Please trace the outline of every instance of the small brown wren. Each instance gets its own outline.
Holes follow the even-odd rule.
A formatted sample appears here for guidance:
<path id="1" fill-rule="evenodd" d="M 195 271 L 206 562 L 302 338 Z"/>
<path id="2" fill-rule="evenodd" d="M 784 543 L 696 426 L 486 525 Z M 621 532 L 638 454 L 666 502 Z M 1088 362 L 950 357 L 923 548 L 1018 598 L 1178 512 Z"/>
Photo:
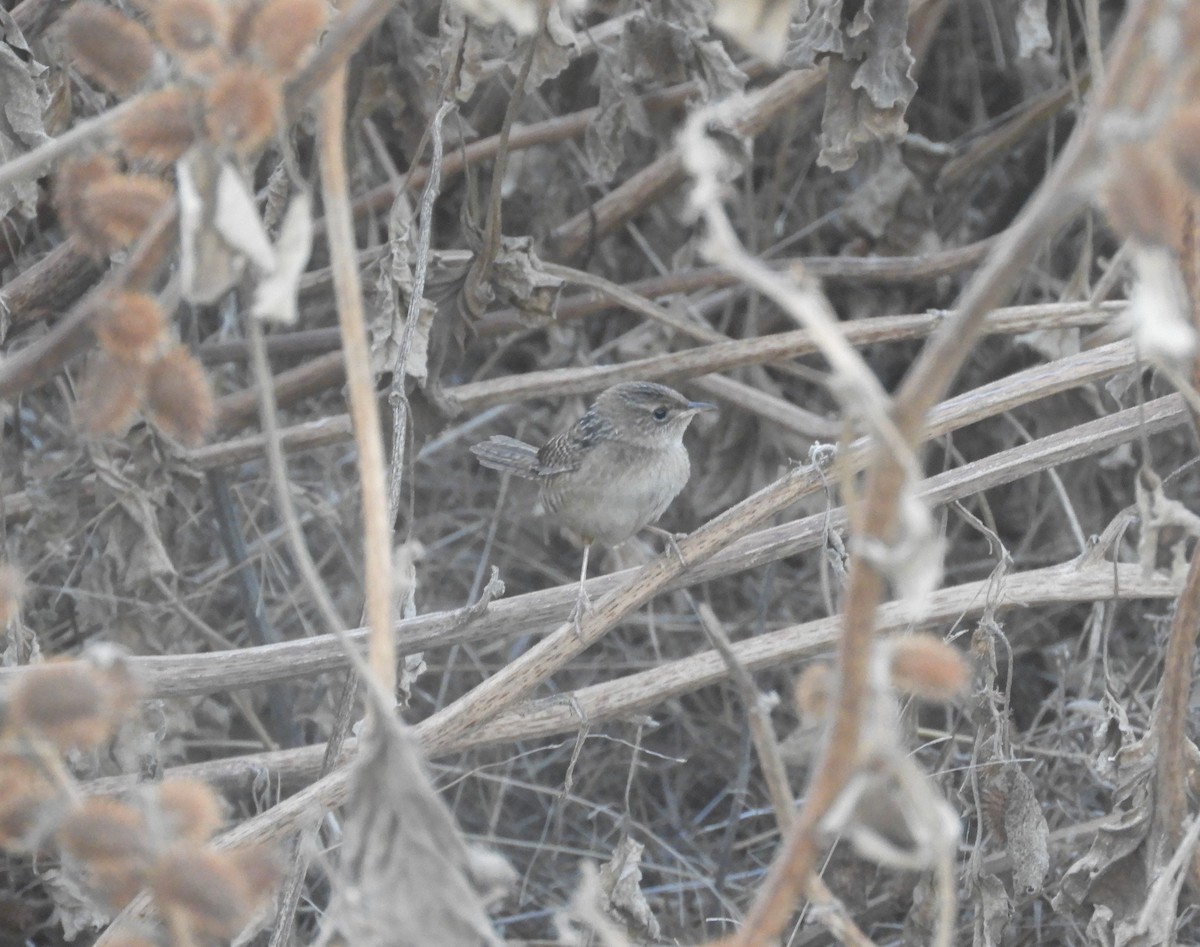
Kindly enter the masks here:
<path id="1" fill-rule="evenodd" d="M 717 410 L 713 404 L 691 401 L 670 387 L 648 382 L 624 382 L 605 389 L 572 427 L 550 439 L 540 449 L 511 437 L 497 435 L 470 448 L 483 466 L 539 482 L 542 505 L 558 522 L 579 534 L 585 545 L 576 607 L 571 616 L 577 628 L 588 603 L 584 588 L 591 542 L 598 541 L 614 547 L 657 520 L 687 483 L 690 473 L 689 457 L 682 440 L 685 430 L 698 413 Z"/>

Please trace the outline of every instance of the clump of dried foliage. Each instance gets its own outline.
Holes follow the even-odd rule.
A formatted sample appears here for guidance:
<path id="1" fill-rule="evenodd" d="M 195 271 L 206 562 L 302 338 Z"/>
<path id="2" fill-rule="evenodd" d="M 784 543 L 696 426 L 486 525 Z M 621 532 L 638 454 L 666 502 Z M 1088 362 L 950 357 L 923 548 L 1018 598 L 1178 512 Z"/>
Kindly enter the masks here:
<path id="1" fill-rule="evenodd" d="M 1200 281 L 1200 7 L 1185 0 L 405 0 L 18 1 L 0 12 L 0 397 L 3 401 L 0 603 L 0 941 L 116 944 L 827 943 L 1144 945 L 1200 939 L 1196 747 L 1189 718 L 1200 595 L 1195 475 Z M 468 447 L 494 433 L 540 443 L 575 420 L 595 393 L 624 379 L 661 380 L 721 408 L 688 433 L 693 478 L 660 525 L 690 534 L 665 551 L 649 538 L 594 553 L 589 609 L 578 629 L 569 621 L 579 546 L 537 511 L 533 488 L 477 468 Z"/>

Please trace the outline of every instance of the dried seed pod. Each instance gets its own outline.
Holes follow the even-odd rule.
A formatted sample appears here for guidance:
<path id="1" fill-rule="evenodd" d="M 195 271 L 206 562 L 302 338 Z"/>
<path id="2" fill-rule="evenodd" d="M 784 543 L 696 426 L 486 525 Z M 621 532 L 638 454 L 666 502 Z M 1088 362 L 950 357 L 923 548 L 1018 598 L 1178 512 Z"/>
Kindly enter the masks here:
<path id="1" fill-rule="evenodd" d="M 129 158 L 148 161 L 163 167 L 171 165 L 183 155 L 196 139 L 195 102 L 183 88 L 169 87 L 141 97 L 137 102 L 116 124 L 115 133 L 123 151 Z"/>
<path id="2" fill-rule="evenodd" d="M 1148 245 L 1168 245 L 1180 229 L 1182 209 L 1185 205 L 1186 194 L 1181 181 L 1168 160 L 1156 149 L 1131 146 L 1123 149 L 1113 156 L 1111 173 L 1103 192 L 1104 205 L 1110 221 L 1115 229 Z"/>
<path id="3" fill-rule="evenodd" d="M 128 95 L 142 82 L 153 63 L 156 48 L 149 32 L 141 25 L 128 19 L 113 9 L 94 2 L 85 2 L 74 5 L 65 18 L 66 38 L 81 71 L 118 95 Z"/>
<path id="4" fill-rule="evenodd" d="M 92 359 L 80 386 L 74 411 L 75 423 L 84 431 L 95 436 L 121 433 L 131 422 L 141 402 L 146 372 L 144 367 L 136 363 L 122 363 L 102 353 Z"/>
<path id="5" fill-rule="evenodd" d="M 215 404 L 208 380 L 200 363 L 183 346 L 175 346 L 149 368 L 146 381 L 145 402 L 146 408 L 153 422 L 166 433 L 185 444 L 194 445 L 200 443 L 211 429 L 215 418 Z"/>
<path id="6" fill-rule="evenodd" d="M 213 48 L 224 49 L 227 44 L 230 22 L 226 7 L 215 0 L 161 0 L 154 9 L 153 24 L 155 33 L 164 49 L 179 58 L 184 60 Z"/>
<path id="7" fill-rule="evenodd" d="M 121 362 L 147 364 L 154 360 L 161 348 L 166 333 L 167 317 L 155 297 L 142 293 L 119 292 L 112 295 L 101 304 L 93 321 L 94 331 L 103 350 L 114 359 Z"/>
<path id="8" fill-rule="evenodd" d="M 282 94 L 278 79 L 257 66 L 237 65 L 226 70 L 215 78 L 206 98 L 205 107 L 205 122 L 210 137 L 217 143 L 226 145 L 242 153 L 252 152 L 264 145 L 273 133 L 282 110 Z"/>
<path id="9" fill-rule="evenodd" d="M 209 937 L 231 937 L 244 926 L 265 890 L 261 890 L 256 875 L 247 869 L 246 856 L 238 851 L 218 852 L 211 849 L 179 845 L 157 862 L 150 873 L 151 891 L 156 905 L 162 913 L 180 915 L 194 931 Z"/>
<path id="10" fill-rule="evenodd" d="M 94 256 L 102 257 L 108 254 L 108 243 L 103 229 L 96 220 L 88 199 L 91 186 L 119 175 L 111 158 L 101 155 L 96 155 L 89 158 L 65 162 L 60 169 L 55 180 L 54 193 L 55 206 L 63 226 L 79 246 L 86 252 Z"/>
<path id="11" fill-rule="evenodd" d="M 146 825 L 142 813 L 135 808 L 111 798 L 92 797 L 85 800 L 65 818 L 59 827 L 56 836 L 63 849 L 81 861 L 95 863 L 141 859 L 146 853 Z"/>
<path id="12" fill-rule="evenodd" d="M 250 28 L 249 47 L 270 71 L 283 76 L 291 76 L 306 58 L 325 26 L 328 14 L 326 0 L 268 0 L 255 12 Z"/>
<path id="13" fill-rule="evenodd" d="M 222 823 L 221 804 L 213 790 L 204 782 L 192 779 L 176 778 L 165 780 L 158 788 L 157 794 L 159 809 L 165 823 L 164 827 L 171 838 L 201 844 L 209 840 Z"/>
<path id="14" fill-rule="evenodd" d="M 892 684 L 898 691 L 930 701 L 948 701 L 958 695 L 966 686 L 970 675 L 969 666 L 959 651 L 935 635 L 927 633 L 916 633 L 891 640 L 890 676 Z"/>
<path id="15" fill-rule="evenodd" d="M 135 697 L 128 692 L 128 686 L 115 681 L 104 671 L 82 660 L 49 663 L 26 669 L 12 686 L 8 701 L 8 727 L 43 738 L 60 750 L 93 747 L 108 739 Z"/>
<path id="16" fill-rule="evenodd" d="M 0 754 L 0 847 L 8 849 L 24 849 L 29 845 L 47 801 L 53 797 L 53 790 L 42 767 L 32 760 L 15 754 Z"/>
<path id="17" fill-rule="evenodd" d="M 110 252 L 127 246 L 136 240 L 174 196 L 171 187 L 160 179 L 147 175 L 111 175 L 88 186 L 85 196 L 86 208 L 92 224 L 101 232 Z"/>
<path id="18" fill-rule="evenodd" d="M 832 705 L 836 684 L 836 680 L 832 667 L 824 662 L 816 662 L 805 667 L 796 680 L 794 691 L 794 701 L 797 711 L 801 718 L 810 721 L 820 721 L 825 719 Z"/>

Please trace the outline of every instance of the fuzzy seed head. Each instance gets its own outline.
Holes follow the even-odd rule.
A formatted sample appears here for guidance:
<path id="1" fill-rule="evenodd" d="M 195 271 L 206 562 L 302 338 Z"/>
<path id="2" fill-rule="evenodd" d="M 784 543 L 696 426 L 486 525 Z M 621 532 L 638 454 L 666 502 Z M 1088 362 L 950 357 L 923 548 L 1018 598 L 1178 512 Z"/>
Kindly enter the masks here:
<path id="1" fill-rule="evenodd" d="M 890 670 L 892 684 L 899 691 L 928 701 L 948 701 L 960 694 L 967 685 L 970 675 L 969 665 L 959 651 L 933 634 L 917 633 L 896 639 L 892 643 Z"/>
<path id="2" fill-rule="evenodd" d="M 146 161 L 158 167 L 170 167 L 191 147 L 196 137 L 196 126 L 193 115 L 193 101 L 191 96 L 181 88 L 169 87 L 140 98 L 134 107 L 117 122 L 115 134 L 125 155 L 130 159 Z"/>
<path id="3" fill-rule="evenodd" d="M 161 350 L 167 327 L 167 316 L 153 296 L 142 293 L 121 292 L 114 294 L 100 306 L 93 323 L 96 334 L 102 348 L 112 359 L 124 363 L 149 364 Z"/>
<path id="4" fill-rule="evenodd" d="M 223 822 L 221 804 L 212 789 L 204 782 L 192 779 L 176 778 L 166 780 L 158 787 L 158 805 L 167 831 L 172 838 L 199 845 L 209 840 Z"/>
<path id="5" fill-rule="evenodd" d="M 130 245 L 141 235 L 172 198 L 173 192 L 168 183 L 149 175 L 132 174 L 112 176 L 99 181 L 88 187 L 86 195 L 87 211 L 93 224 L 102 234 L 109 252 Z"/>
<path id="6" fill-rule="evenodd" d="M 211 849 L 182 845 L 176 847 L 156 863 L 150 874 L 151 893 L 160 912 L 181 916 L 196 932 L 209 937 L 228 938 L 237 933 L 248 920 L 256 902 L 253 891 L 231 852 L 219 852 Z"/>
<path id="7" fill-rule="evenodd" d="M 102 797 L 93 797 L 85 800 L 64 820 L 57 832 L 58 843 L 74 857 L 89 864 L 136 861 L 144 857 L 146 844 L 146 826 L 143 816 L 137 809 L 113 799 Z"/>
<path id="8" fill-rule="evenodd" d="M 131 422 L 141 402 L 145 379 L 145 368 L 137 363 L 122 363 L 101 352 L 93 358 L 80 385 L 74 412 L 76 425 L 85 432 L 93 436 L 122 433 Z"/>
<path id="9" fill-rule="evenodd" d="M 54 198 L 57 211 L 64 228 L 84 251 L 96 257 L 103 257 L 108 255 L 108 246 L 102 225 L 96 220 L 88 196 L 92 186 L 119 175 L 111 158 L 101 155 L 96 155 L 89 158 L 66 162 L 62 165 L 55 180 Z"/>
<path id="10" fill-rule="evenodd" d="M 119 720 L 123 698 L 110 692 L 110 687 L 101 672 L 82 661 L 64 661 L 28 668 L 13 685 L 8 702 L 8 723 L 11 728 L 38 736 L 61 750 L 94 747 L 109 738 Z"/>
<path id="11" fill-rule="evenodd" d="M 39 817 L 46 802 L 53 797 L 53 791 L 41 766 L 26 757 L 6 752 L 0 755 L 0 847 L 8 849 L 24 849 L 30 841 L 30 837 L 39 823 Z"/>
<path id="12" fill-rule="evenodd" d="M 249 46 L 266 68 L 280 76 L 291 76 L 306 58 L 326 24 L 328 11 L 325 0 L 267 0 L 255 13 L 251 24 Z"/>
<path id="13" fill-rule="evenodd" d="M 168 435 L 187 445 L 200 444 L 211 429 L 215 418 L 215 404 L 208 380 L 200 363 L 183 346 L 176 346 L 149 368 L 146 380 L 145 401 L 146 408 L 153 422 Z"/>
<path id="14" fill-rule="evenodd" d="M 207 95 L 205 121 L 209 136 L 217 143 L 226 145 L 243 154 L 253 152 L 265 144 L 273 133 L 283 105 L 281 88 L 278 80 L 259 67 L 239 64 L 226 70 L 216 77 Z"/>
<path id="15" fill-rule="evenodd" d="M 794 701 L 798 713 L 803 720 L 817 722 L 824 720 L 832 707 L 836 686 L 835 674 L 832 667 L 823 661 L 808 665 L 798 676 L 794 690 Z"/>
<path id="16" fill-rule="evenodd" d="M 75 4 L 65 18 L 66 38 L 80 71 L 120 97 L 130 94 L 143 80 L 153 64 L 155 47 L 149 32 L 141 25 L 124 17 L 114 9 L 95 2 L 84 2 Z"/>
<path id="17" fill-rule="evenodd" d="M 163 47 L 174 56 L 183 60 L 214 47 L 219 50 L 226 46 L 229 28 L 229 18 L 224 5 L 213 0 L 160 0 L 154 12 L 153 24 L 155 33 Z"/>

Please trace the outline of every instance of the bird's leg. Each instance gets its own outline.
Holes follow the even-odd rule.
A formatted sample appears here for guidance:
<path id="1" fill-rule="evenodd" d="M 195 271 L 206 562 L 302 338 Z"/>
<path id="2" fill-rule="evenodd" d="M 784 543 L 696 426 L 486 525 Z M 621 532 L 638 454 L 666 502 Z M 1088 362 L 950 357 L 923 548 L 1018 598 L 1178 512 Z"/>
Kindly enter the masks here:
<path id="1" fill-rule="evenodd" d="M 652 525 L 644 526 L 645 530 L 653 533 L 663 538 L 668 546 L 684 568 L 688 568 L 689 564 L 678 545 L 678 540 L 683 538 L 688 534 L 682 533 L 677 534 Z"/>
<path id="2" fill-rule="evenodd" d="M 585 614 L 590 607 L 590 600 L 586 593 L 585 586 L 591 542 L 585 542 L 583 549 L 582 564 L 576 604 L 569 619 L 573 624 L 578 637 L 583 638 L 582 625 L 582 620 Z"/>

